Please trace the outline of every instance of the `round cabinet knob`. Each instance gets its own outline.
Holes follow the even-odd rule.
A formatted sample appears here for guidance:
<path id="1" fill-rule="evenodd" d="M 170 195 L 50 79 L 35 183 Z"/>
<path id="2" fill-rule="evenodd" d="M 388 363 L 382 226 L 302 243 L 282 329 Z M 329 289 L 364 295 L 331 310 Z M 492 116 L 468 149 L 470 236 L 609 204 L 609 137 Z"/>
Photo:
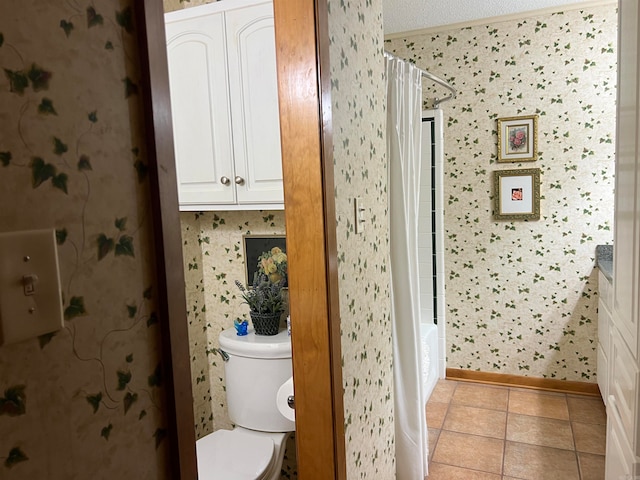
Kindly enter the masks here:
<path id="1" fill-rule="evenodd" d="M 238 185 L 243 185 L 245 182 L 244 178 L 240 177 L 241 176 L 236 176 L 235 179 L 235 183 Z"/>
<path id="2" fill-rule="evenodd" d="M 220 179 L 220 181 L 223 185 L 227 186 L 230 185 L 230 179 L 228 177 L 224 176 L 223 175 Z"/>

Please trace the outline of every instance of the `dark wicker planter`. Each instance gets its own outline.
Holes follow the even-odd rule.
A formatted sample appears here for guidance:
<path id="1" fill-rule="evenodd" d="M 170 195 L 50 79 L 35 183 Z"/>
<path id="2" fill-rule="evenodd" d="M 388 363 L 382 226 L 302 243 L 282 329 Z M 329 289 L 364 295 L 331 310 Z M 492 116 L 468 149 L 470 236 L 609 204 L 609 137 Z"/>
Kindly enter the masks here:
<path id="1" fill-rule="evenodd" d="M 275 313 L 265 313 L 265 314 L 250 312 L 250 316 L 254 327 L 255 333 L 258 335 L 272 336 L 279 333 L 280 321 L 283 312 Z"/>

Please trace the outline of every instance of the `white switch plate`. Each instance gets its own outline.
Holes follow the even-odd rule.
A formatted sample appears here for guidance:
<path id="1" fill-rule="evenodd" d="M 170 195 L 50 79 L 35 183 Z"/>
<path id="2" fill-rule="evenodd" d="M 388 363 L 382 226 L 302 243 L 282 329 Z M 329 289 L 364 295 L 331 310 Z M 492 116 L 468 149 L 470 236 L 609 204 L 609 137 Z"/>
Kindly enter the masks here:
<path id="1" fill-rule="evenodd" d="M 354 198 L 354 213 L 355 233 L 358 234 L 363 232 L 365 227 L 366 220 L 365 219 L 365 209 L 361 198 Z"/>
<path id="2" fill-rule="evenodd" d="M 64 326 L 55 230 L 42 230 L 4 233 L 0 234 L 0 345 L 14 343 L 59 330 Z"/>

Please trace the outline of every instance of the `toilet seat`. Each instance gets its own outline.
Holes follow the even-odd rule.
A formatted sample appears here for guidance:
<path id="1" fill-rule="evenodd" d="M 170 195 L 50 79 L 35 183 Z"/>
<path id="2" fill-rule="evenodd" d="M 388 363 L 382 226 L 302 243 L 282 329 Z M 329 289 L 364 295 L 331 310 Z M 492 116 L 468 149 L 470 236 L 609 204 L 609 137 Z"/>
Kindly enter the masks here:
<path id="1" fill-rule="evenodd" d="M 243 430 L 236 429 L 232 430 L 219 430 L 200 439 L 196 443 L 198 472 L 200 480 L 263 480 L 273 460 L 274 452 L 274 443 L 271 438 L 252 434 Z"/>

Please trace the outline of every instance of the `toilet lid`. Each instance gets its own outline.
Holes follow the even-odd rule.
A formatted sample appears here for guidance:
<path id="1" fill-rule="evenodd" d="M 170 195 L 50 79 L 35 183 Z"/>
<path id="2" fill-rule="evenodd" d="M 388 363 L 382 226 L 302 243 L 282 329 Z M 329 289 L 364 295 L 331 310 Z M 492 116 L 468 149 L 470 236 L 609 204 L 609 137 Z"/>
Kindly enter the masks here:
<path id="1" fill-rule="evenodd" d="M 273 440 L 267 437 L 253 435 L 249 432 L 235 429 L 231 431 L 227 430 L 219 430 L 200 439 L 196 442 L 198 473 L 199 480 L 252 480 L 261 479 L 271 462 L 274 450 Z"/>

